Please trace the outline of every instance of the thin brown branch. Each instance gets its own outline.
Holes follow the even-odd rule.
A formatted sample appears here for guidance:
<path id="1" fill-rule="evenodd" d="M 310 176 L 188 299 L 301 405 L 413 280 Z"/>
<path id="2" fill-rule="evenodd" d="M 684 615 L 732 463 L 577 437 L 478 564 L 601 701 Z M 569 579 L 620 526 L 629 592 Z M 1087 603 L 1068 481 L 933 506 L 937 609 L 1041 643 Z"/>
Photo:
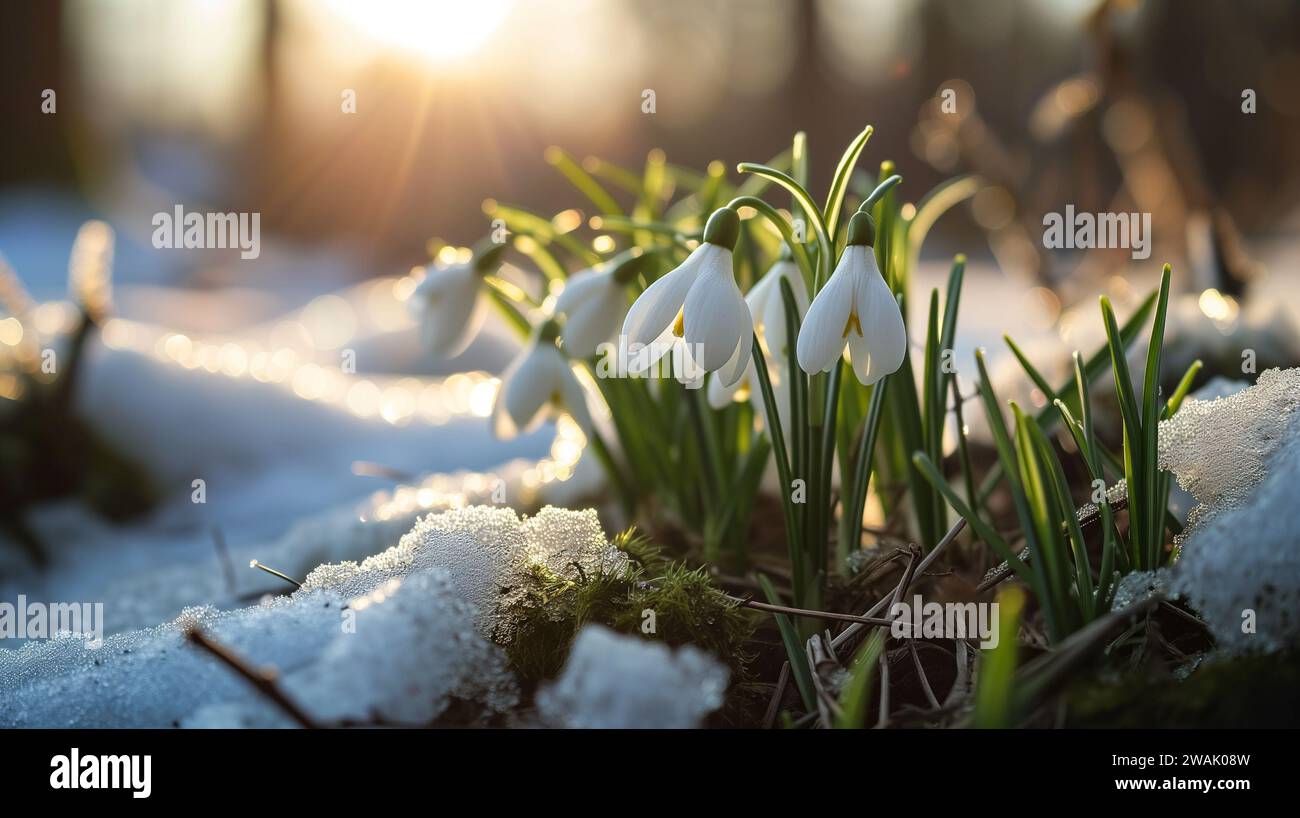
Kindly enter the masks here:
<path id="1" fill-rule="evenodd" d="M 907 643 L 925 695 L 932 708 L 939 709 L 941 706 L 934 693 L 920 659 L 916 644 L 915 639 L 908 639 Z"/>
<path id="2" fill-rule="evenodd" d="M 957 521 L 941 540 L 920 562 L 916 567 L 912 581 L 914 583 L 916 575 L 921 575 L 944 552 L 966 527 L 966 522 L 964 518 Z M 837 648 L 847 640 L 859 633 L 864 627 L 882 624 L 882 619 L 868 622 L 858 622 L 849 626 L 832 640 L 832 647 Z M 881 612 L 891 600 L 892 595 L 880 600 L 863 615 L 863 619 L 871 619 Z M 890 624 L 891 620 L 883 620 L 883 624 Z"/>
<path id="3" fill-rule="evenodd" d="M 790 678 L 790 664 L 788 660 L 783 663 L 773 694 L 763 720 L 763 729 L 770 729 L 774 726 L 786 688 Z"/>
<path id="4" fill-rule="evenodd" d="M 891 625 L 893 620 L 833 612 L 798 608 L 761 602 L 732 596 L 727 597 L 745 607 L 761 611 L 807 617 L 835 620 L 869 625 L 886 626 Z"/>
<path id="5" fill-rule="evenodd" d="M 230 649 L 209 636 L 197 626 L 191 626 L 184 632 L 188 640 L 211 655 L 243 677 L 256 689 L 282 710 L 302 727 L 309 729 L 318 729 L 320 725 L 314 722 L 308 715 L 286 696 L 276 683 L 276 673 L 272 670 L 261 670 L 251 667 L 245 660 Z"/>

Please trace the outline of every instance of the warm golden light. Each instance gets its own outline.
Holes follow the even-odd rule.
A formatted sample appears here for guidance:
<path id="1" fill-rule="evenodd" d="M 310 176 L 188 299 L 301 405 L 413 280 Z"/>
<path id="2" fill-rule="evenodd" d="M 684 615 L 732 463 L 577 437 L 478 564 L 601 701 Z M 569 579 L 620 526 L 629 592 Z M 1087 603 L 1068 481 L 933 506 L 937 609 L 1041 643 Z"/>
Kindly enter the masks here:
<path id="1" fill-rule="evenodd" d="M 441 62 L 470 54 L 483 44 L 502 22 L 511 5 L 511 0 L 371 0 L 363 3 L 351 0 L 328 0 L 328 6 L 337 17 L 358 32 L 367 36 L 379 46 L 391 48 L 433 62 Z"/>

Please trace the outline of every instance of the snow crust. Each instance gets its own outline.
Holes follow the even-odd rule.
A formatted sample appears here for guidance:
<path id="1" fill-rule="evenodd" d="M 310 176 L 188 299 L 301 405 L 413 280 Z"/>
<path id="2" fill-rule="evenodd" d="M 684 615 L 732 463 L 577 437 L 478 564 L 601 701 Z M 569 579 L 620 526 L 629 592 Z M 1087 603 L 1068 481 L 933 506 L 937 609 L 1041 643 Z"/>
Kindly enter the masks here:
<path id="1" fill-rule="evenodd" d="M 625 636 L 598 625 L 588 625 L 579 633 L 561 676 L 538 694 L 537 703 L 541 717 L 547 725 L 571 728 L 624 728 L 677 729 L 698 727 L 704 717 L 722 705 L 729 674 L 727 668 L 704 652 L 689 645 L 674 650 L 663 644 L 634 636 Z"/>
<path id="2" fill-rule="evenodd" d="M 1190 400 L 1160 428 L 1160 461 L 1200 503 L 1189 513 L 1189 525 L 1176 541 L 1179 555 L 1169 575 L 1170 591 L 1184 595 L 1209 623 L 1219 647 L 1228 653 L 1274 651 L 1300 646 L 1300 507 L 1297 491 L 1300 481 L 1300 369 L 1263 371 L 1255 385 L 1238 393 L 1208 401 Z"/>
<path id="3" fill-rule="evenodd" d="M 229 612 L 206 606 L 189 608 L 164 625 L 112 635 L 96 650 L 77 640 L 30 642 L 16 651 L 0 650 L 0 726 L 293 726 L 293 722 L 244 680 L 185 639 L 185 628 L 195 625 L 257 667 L 274 666 L 286 694 L 319 723 L 427 724 L 439 716 L 453 698 L 478 705 L 483 719 L 509 712 L 519 701 L 514 678 L 497 643 L 510 639 L 509 606 L 522 592 L 522 579 L 539 563 L 562 577 L 625 568 L 628 558 L 608 543 L 595 512 L 547 508 L 527 519 L 506 508 L 475 506 L 423 516 L 396 545 L 362 560 L 323 564 L 310 572 L 300 590 Z M 695 685 L 695 677 L 681 675 L 700 666 L 699 658 L 679 654 L 673 675 L 646 676 L 642 654 L 630 653 L 620 645 L 614 656 L 603 659 L 586 649 L 579 668 L 604 661 L 635 672 L 619 684 L 656 685 L 655 696 L 677 699 L 682 693 L 666 686 L 675 679 Z M 675 704 L 666 718 L 679 722 Z"/>

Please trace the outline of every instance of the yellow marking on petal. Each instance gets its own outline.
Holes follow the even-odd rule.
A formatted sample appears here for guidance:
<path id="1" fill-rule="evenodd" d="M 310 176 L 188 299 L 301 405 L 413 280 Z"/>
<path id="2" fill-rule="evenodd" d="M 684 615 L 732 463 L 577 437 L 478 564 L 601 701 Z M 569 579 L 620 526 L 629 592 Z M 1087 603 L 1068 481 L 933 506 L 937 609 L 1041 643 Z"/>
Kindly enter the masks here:
<path id="1" fill-rule="evenodd" d="M 862 337 L 863 333 L 857 312 L 852 310 L 846 322 L 842 335 L 843 338 L 848 338 L 851 329 L 855 330 L 858 336 Z"/>
<path id="2" fill-rule="evenodd" d="M 563 400 L 560 391 L 556 390 L 551 393 L 549 400 L 550 403 L 556 406 L 563 406 Z"/>
<path id="3" fill-rule="evenodd" d="M 680 338 L 684 336 L 684 307 L 679 310 L 673 324 L 672 331 L 675 336 Z"/>

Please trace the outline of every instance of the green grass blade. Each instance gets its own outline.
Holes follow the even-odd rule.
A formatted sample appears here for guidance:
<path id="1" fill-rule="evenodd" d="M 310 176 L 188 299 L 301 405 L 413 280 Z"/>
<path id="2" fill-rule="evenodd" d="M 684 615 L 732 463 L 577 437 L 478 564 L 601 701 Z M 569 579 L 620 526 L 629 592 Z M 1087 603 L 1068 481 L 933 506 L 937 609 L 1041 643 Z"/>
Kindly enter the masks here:
<path id="1" fill-rule="evenodd" d="M 998 645 L 982 653 L 978 677 L 972 726 L 984 729 L 1013 727 L 1019 717 L 1015 709 L 1014 678 L 1018 656 L 1018 636 L 1020 620 L 1025 601 L 1024 591 L 1015 586 L 1008 586 L 999 593 L 996 603 L 998 607 Z"/>
<path id="2" fill-rule="evenodd" d="M 945 212 L 976 193 L 983 185 L 982 180 L 974 176 L 962 176 L 942 183 L 931 190 L 917 203 L 916 214 L 908 224 L 906 237 L 907 249 L 907 270 L 915 269 L 922 245 L 930 229 Z"/>
<path id="3" fill-rule="evenodd" d="M 544 157 L 547 163 L 556 168 L 576 189 L 590 200 L 603 215 L 625 215 L 623 210 L 605 188 L 565 151 L 557 146 L 550 146 L 545 152 Z"/>
<path id="4" fill-rule="evenodd" d="M 1000 558 L 1006 561 L 1015 572 L 1032 585 L 1036 585 L 1038 581 L 1029 568 L 1019 558 L 1000 534 L 976 515 L 971 510 L 949 486 L 939 471 L 924 453 L 918 451 L 913 458 L 913 462 L 921 475 L 945 497 L 959 515 L 966 519 L 978 537 L 986 542 Z"/>
<path id="5" fill-rule="evenodd" d="M 838 163 L 825 204 L 824 213 L 827 233 L 833 240 L 837 235 L 843 203 L 851 176 L 861 153 L 873 132 L 873 128 L 867 125 L 847 146 Z"/>
<path id="6" fill-rule="evenodd" d="M 799 528 L 791 496 L 792 477 L 790 461 L 781 425 L 779 411 L 772 387 L 765 357 L 759 339 L 755 337 L 752 343 L 752 356 L 763 402 L 765 407 L 769 437 L 772 441 L 780 483 L 780 497 L 786 525 L 787 545 L 792 571 L 795 577 L 795 587 L 799 589 L 804 558 Z"/>
<path id="7" fill-rule="evenodd" d="M 1142 414 L 1143 454 L 1142 463 L 1145 470 L 1142 484 L 1147 494 L 1144 514 L 1148 533 L 1148 566 L 1155 567 L 1160 563 L 1160 550 L 1163 545 L 1165 506 L 1161 504 L 1165 498 L 1159 489 L 1158 472 L 1158 426 L 1164 403 L 1160 395 L 1160 373 L 1172 268 L 1166 263 L 1162 269 L 1159 298 L 1148 350 L 1144 383 Z"/>
<path id="8" fill-rule="evenodd" d="M 942 352 L 940 339 L 939 292 L 937 288 L 932 290 L 929 306 L 923 365 L 922 396 L 923 426 L 925 449 L 933 462 L 941 463 L 943 459 L 942 444 L 946 413 L 944 409 L 944 374 L 941 369 Z M 937 532 L 946 530 L 945 505 L 932 499 L 928 504 L 931 516 L 931 530 Z"/>
<path id="9" fill-rule="evenodd" d="M 833 247 L 820 211 L 808 192 L 789 175 L 770 167 L 751 163 L 741 163 L 737 168 L 739 172 L 753 174 L 777 183 L 791 193 L 808 214 L 809 219 L 819 244 L 823 248 Z M 829 249 L 819 256 L 818 274 L 812 296 L 829 276 L 831 262 Z"/>
<path id="10" fill-rule="evenodd" d="M 1063 555 L 1064 550 L 1058 523 L 1061 515 L 1050 497 L 1039 459 L 1028 428 L 1032 423 L 1013 401 L 1011 405 L 1014 418 L 1017 461 L 1029 516 L 1024 522 L 1032 524 L 1033 535 L 1030 539 L 1030 527 L 1026 526 L 1025 533 L 1031 544 L 1032 567 L 1041 569 L 1045 593 L 1038 599 L 1044 610 L 1052 643 L 1059 642 L 1071 629 L 1068 594 L 1064 576 Z"/>
<path id="11" fill-rule="evenodd" d="M 1174 392 L 1167 402 L 1160 418 L 1165 419 L 1176 414 L 1188 394 L 1195 379 L 1203 367 L 1203 362 L 1198 358 L 1187 369 Z"/>
<path id="12" fill-rule="evenodd" d="M 865 727 L 872 699 L 873 683 L 880 658 L 883 652 L 886 640 L 884 632 L 876 627 L 856 653 L 848 670 L 848 676 L 842 691 L 840 701 L 841 712 L 835 727 L 847 729 L 860 729 Z"/>
<path id="13" fill-rule="evenodd" d="M 1072 375 L 1062 387 L 1046 396 L 1061 399 L 1073 410 L 1079 407 L 1074 403 L 1078 400 L 1076 390 L 1080 384 L 1093 384 L 1111 365 L 1111 350 L 1109 342 L 1087 359 L 1083 367 L 1084 380 L 1080 381 L 1078 375 Z M 1144 301 L 1119 331 L 1118 335 L 1123 349 L 1127 350 L 1140 331 L 1155 305 L 1157 295 L 1154 291 Z M 986 500 L 1003 474 L 1001 464 L 997 463 L 989 470 L 980 488 L 980 499 Z M 1050 403 L 1037 414 L 1036 419 L 1045 432 L 1052 429 L 1058 416 Z"/>
<path id="14" fill-rule="evenodd" d="M 1047 486 L 1051 491 L 1060 516 L 1064 520 L 1074 567 L 1074 582 L 1077 593 L 1075 597 L 1080 610 L 1079 625 L 1094 619 L 1095 611 L 1093 606 L 1094 590 L 1091 574 L 1091 567 L 1086 543 L 1063 468 L 1046 436 L 1036 424 L 1028 423 L 1028 431 L 1036 449 L 1040 464 L 1044 467 Z"/>
<path id="15" fill-rule="evenodd" d="M 776 613 L 774 615 L 790 664 L 792 674 L 806 709 L 812 711 L 816 706 L 811 668 L 808 663 L 807 656 L 799 639 L 794 624 L 786 614 Z M 764 594 L 771 605 L 784 605 L 785 603 L 764 575 L 758 574 L 757 579 Z"/>
<path id="16" fill-rule="evenodd" d="M 867 415 L 861 435 L 857 457 L 854 466 L 854 479 L 852 485 L 852 509 L 849 515 L 849 531 L 852 537 L 852 549 L 845 550 L 856 550 L 861 549 L 862 524 L 877 438 L 883 416 L 888 384 L 894 376 L 890 375 L 877 382 L 873 387 Z"/>

